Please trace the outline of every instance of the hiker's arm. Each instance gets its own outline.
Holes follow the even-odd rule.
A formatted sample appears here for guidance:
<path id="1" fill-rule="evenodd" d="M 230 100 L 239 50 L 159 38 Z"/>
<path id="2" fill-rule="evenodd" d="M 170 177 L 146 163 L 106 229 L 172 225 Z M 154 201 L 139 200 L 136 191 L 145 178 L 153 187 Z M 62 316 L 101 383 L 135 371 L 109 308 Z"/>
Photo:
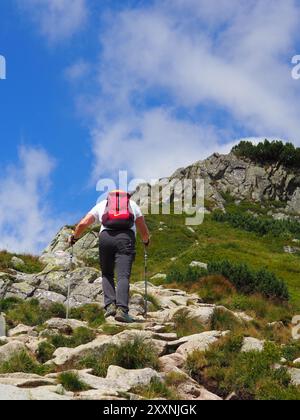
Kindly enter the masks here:
<path id="1" fill-rule="evenodd" d="M 140 217 L 136 219 L 136 226 L 141 236 L 143 241 L 145 244 L 149 243 L 150 239 L 150 234 L 144 218 L 145 217 Z"/>
<path id="2" fill-rule="evenodd" d="M 86 229 L 90 226 L 95 223 L 95 218 L 93 215 L 89 214 L 88 214 L 80 221 L 76 228 L 74 233 L 74 237 L 75 239 L 79 239 Z"/>

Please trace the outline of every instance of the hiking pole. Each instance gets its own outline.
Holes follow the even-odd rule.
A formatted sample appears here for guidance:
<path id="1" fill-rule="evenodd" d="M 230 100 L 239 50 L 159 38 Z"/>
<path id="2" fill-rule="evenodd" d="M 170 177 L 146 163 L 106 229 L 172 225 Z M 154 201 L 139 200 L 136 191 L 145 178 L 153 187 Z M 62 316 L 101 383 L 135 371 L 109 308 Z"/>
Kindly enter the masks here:
<path id="1" fill-rule="evenodd" d="M 69 320 L 70 304 L 71 283 L 71 272 L 73 265 L 73 254 L 74 256 L 73 244 L 71 245 L 70 260 L 70 264 L 69 269 L 70 267 L 70 272 L 68 276 L 68 284 L 67 301 L 66 318 L 66 320 Z"/>
<path id="2" fill-rule="evenodd" d="M 144 271 L 145 289 L 145 309 L 144 316 L 147 320 L 148 310 L 148 283 L 147 274 L 148 276 L 147 269 L 147 264 L 148 258 L 147 247 L 144 243 Z"/>

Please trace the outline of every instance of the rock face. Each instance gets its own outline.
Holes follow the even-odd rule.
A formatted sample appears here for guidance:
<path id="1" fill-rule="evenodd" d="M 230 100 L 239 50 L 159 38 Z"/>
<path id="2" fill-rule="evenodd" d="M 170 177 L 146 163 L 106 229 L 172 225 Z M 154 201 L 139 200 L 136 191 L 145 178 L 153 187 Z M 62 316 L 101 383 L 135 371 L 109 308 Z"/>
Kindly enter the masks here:
<path id="1" fill-rule="evenodd" d="M 175 180 L 196 179 L 203 179 L 205 182 L 205 189 L 206 199 L 214 204 L 215 208 L 219 208 L 224 210 L 224 202 L 223 193 L 230 193 L 233 198 L 238 201 L 246 199 L 258 202 L 265 200 L 275 200 L 284 202 L 287 204 L 280 210 L 292 213 L 300 213 L 300 170 L 292 172 L 281 165 L 270 165 L 266 167 L 238 157 L 233 153 L 226 155 L 222 155 L 215 153 L 206 160 L 197 162 L 189 167 L 179 169 L 169 178 L 165 178 L 159 182 L 163 186 Z M 146 207 L 147 197 L 141 198 L 142 192 L 148 190 L 146 185 L 139 187 L 133 196 L 133 199 L 137 200 L 142 207 Z M 182 195 L 175 195 L 174 200 L 181 200 Z M 280 213 L 279 209 L 276 213 Z"/>

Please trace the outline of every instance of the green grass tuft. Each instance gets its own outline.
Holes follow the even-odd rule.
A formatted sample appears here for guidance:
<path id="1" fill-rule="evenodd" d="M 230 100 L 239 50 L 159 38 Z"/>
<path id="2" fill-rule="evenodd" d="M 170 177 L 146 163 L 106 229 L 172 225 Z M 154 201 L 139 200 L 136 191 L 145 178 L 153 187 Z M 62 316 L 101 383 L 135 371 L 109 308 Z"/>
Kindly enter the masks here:
<path id="1" fill-rule="evenodd" d="M 111 365 L 115 365 L 127 369 L 142 369 L 148 367 L 159 370 L 159 360 L 157 352 L 151 343 L 147 343 L 143 340 L 139 338 L 135 338 L 134 340 L 126 341 L 119 345 L 108 345 L 106 349 L 97 357 L 89 357 L 85 359 L 80 363 L 80 367 L 93 369 L 93 374 L 100 377 L 106 377 L 108 368 Z"/>
<path id="2" fill-rule="evenodd" d="M 87 384 L 80 380 L 79 377 L 78 373 L 72 372 L 64 372 L 59 375 L 58 380 L 61 385 L 68 391 L 73 392 L 75 393 L 89 390 L 90 388 Z"/>
<path id="3" fill-rule="evenodd" d="M 13 354 L 12 355 L 9 361 L 4 362 L 0 364 L 0 374 L 17 373 L 21 372 L 24 373 L 31 373 L 39 375 L 44 375 L 50 372 L 51 368 L 40 364 L 31 356 L 27 352 L 23 351 L 22 352 Z"/>

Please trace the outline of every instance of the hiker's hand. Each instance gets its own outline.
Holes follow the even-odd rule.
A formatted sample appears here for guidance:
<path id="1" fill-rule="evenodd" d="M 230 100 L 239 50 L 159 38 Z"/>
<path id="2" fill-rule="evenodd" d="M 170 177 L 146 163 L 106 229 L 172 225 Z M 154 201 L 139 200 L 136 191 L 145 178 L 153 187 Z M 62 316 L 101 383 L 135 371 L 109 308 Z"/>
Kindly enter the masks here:
<path id="1" fill-rule="evenodd" d="M 143 243 L 145 247 L 149 247 L 150 243 L 150 239 L 146 240 L 148 241 L 143 241 Z"/>
<path id="2" fill-rule="evenodd" d="M 73 234 L 69 236 L 68 242 L 70 246 L 71 246 L 75 245 L 78 240 L 78 239 L 75 238 L 74 234 Z"/>

